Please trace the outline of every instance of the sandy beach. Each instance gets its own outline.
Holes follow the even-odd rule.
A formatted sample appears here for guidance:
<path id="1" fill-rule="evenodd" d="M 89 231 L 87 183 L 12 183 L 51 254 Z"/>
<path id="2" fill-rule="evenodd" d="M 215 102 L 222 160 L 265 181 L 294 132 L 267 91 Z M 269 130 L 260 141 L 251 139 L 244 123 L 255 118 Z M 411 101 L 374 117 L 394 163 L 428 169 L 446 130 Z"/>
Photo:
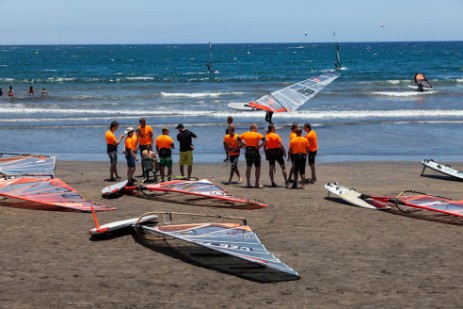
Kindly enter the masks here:
<path id="1" fill-rule="evenodd" d="M 131 235 L 100 241 L 90 241 L 87 231 L 94 226 L 91 214 L 45 211 L 0 207 L 0 223 L 2 230 L 0 241 L 0 308 L 310 308 L 462 308 L 463 251 L 462 220 L 448 219 L 432 214 L 406 214 L 395 211 L 376 211 L 349 206 L 329 197 L 322 185 L 333 180 L 367 194 L 387 194 L 412 189 L 457 199 L 463 199 L 462 184 L 428 170 L 422 177 L 420 162 L 385 163 L 371 162 L 318 164 L 318 182 L 301 190 L 265 187 L 260 189 L 246 189 L 243 184 L 225 186 L 231 193 L 269 203 L 267 208 L 255 210 L 242 210 L 192 205 L 187 198 L 175 196 L 173 203 L 167 201 L 129 196 L 108 200 L 102 198 L 100 193 L 108 176 L 108 162 L 57 162 L 56 176 L 73 186 L 84 198 L 119 209 L 97 215 L 101 223 L 134 217 L 150 211 L 173 211 L 244 216 L 268 249 L 302 276 L 298 281 L 262 284 L 194 265 L 151 250 L 135 242 Z M 193 176 L 208 179 L 218 184 L 227 179 L 229 171 L 228 163 L 194 165 Z M 268 167 L 265 161 L 262 173 L 262 184 L 269 185 Z M 125 175 L 125 162 L 119 162 L 120 175 Z M 281 173 L 277 170 L 277 184 L 283 184 Z M 244 176 L 244 163 L 240 161 L 240 170 Z M 178 166 L 174 163 L 174 173 L 178 173 Z M 3 200 L 0 205 L 5 206 L 10 202 Z"/>

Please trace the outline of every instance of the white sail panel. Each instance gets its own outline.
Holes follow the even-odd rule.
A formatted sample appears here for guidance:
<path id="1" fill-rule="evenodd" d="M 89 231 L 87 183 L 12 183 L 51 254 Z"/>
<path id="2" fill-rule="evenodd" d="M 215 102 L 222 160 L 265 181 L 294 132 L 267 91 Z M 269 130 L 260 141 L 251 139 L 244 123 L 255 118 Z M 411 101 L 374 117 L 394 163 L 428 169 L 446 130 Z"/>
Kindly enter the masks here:
<path id="1" fill-rule="evenodd" d="M 275 112 L 291 112 L 298 109 L 325 87 L 341 75 L 335 71 L 312 77 L 308 79 L 294 84 L 263 96 L 254 101 L 250 102 L 248 105 L 255 108 Z"/>

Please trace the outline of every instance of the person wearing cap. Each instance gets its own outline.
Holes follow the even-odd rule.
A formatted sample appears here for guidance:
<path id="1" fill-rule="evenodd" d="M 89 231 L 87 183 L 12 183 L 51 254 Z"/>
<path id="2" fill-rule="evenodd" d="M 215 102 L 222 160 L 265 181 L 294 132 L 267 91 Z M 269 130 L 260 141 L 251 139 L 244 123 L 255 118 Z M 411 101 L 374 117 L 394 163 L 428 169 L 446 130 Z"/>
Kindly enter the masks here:
<path id="1" fill-rule="evenodd" d="M 137 129 L 139 130 L 138 139 L 139 147 L 139 151 L 141 154 L 144 150 L 148 150 L 152 151 L 153 149 L 152 145 L 154 144 L 153 141 L 153 130 L 151 126 L 146 124 L 146 119 L 142 117 L 139 121 L 139 125 Z M 141 176 L 144 177 L 143 173 Z"/>
<path id="2" fill-rule="evenodd" d="M 113 121 L 110 125 L 110 129 L 106 132 L 105 136 L 107 144 L 107 153 L 110 160 L 110 176 L 109 181 L 115 181 L 122 178 L 118 175 L 117 166 L 117 150 L 118 146 L 121 142 L 125 134 L 120 135 L 119 139 L 117 139 L 114 133 L 119 127 L 119 123 L 117 121 Z"/>
<path id="3" fill-rule="evenodd" d="M 181 175 L 184 176 L 184 165 L 188 166 L 187 173 L 188 177 L 191 177 L 192 172 L 193 158 L 193 153 L 194 147 L 192 143 L 192 138 L 198 138 L 191 130 L 185 128 L 183 124 L 178 124 L 176 128 L 178 130 L 177 139 L 180 145 L 180 158 L 179 162 Z"/>
<path id="4" fill-rule="evenodd" d="M 128 135 L 127 136 L 125 140 L 125 154 L 127 162 L 128 169 L 127 170 L 128 186 L 132 185 L 135 181 L 133 177 L 134 173 L 135 173 L 136 167 L 135 161 L 138 161 L 138 157 L 137 159 L 134 149 L 134 144 L 132 138 L 136 130 L 132 127 L 128 127 L 124 133 Z"/>
<path id="5" fill-rule="evenodd" d="M 261 187 L 259 183 L 260 177 L 261 158 L 259 150 L 264 145 L 265 141 L 265 137 L 257 132 L 257 124 L 250 124 L 250 131 L 244 133 L 239 136 L 238 139 L 241 147 L 245 147 L 245 155 L 247 168 L 246 173 L 247 187 L 250 188 L 251 187 L 250 180 L 252 165 L 256 166 L 255 167 L 255 188 L 259 188 Z"/>
<path id="6" fill-rule="evenodd" d="M 159 170 L 161 175 L 161 179 L 165 179 L 165 167 L 167 167 L 167 172 L 168 180 L 171 180 L 172 172 L 172 153 L 171 149 L 174 149 L 175 147 L 173 139 L 169 135 L 169 129 L 166 127 L 162 127 L 162 134 L 157 137 L 155 142 L 156 146 L 156 150 L 160 159 L 159 164 Z"/>

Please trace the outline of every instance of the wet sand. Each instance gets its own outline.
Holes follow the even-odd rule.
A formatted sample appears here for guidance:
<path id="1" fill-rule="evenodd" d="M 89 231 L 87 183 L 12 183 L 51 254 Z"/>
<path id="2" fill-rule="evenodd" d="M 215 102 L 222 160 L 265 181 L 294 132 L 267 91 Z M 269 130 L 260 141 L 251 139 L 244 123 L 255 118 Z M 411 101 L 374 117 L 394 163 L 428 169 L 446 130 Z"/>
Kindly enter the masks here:
<path id="1" fill-rule="evenodd" d="M 453 308 L 462 307 L 463 281 L 463 220 L 448 219 L 444 216 L 424 213 L 405 214 L 397 211 L 379 211 L 363 209 L 347 205 L 334 198 L 326 198 L 325 183 L 335 181 L 367 194 L 389 194 L 411 189 L 448 197 L 458 200 L 463 199 L 463 184 L 429 170 L 422 177 L 420 162 L 390 163 L 366 162 L 317 165 L 318 182 L 298 190 L 270 187 L 267 164 L 263 163 L 262 184 L 266 187 L 259 189 L 246 189 L 243 184 L 223 186 L 233 194 L 269 203 L 266 209 L 242 210 L 195 205 L 190 199 L 176 195 L 165 195 L 162 200 L 128 196 L 107 200 L 100 196 L 101 189 L 107 184 L 102 180 L 108 177 L 108 164 L 99 162 L 74 162 L 58 161 L 56 175 L 76 189 L 84 197 L 99 203 L 117 207 L 116 211 L 99 213 L 98 217 L 101 223 L 134 217 L 150 211 L 173 211 L 244 216 L 269 250 L 302 276 L 298 281 L 262 284 L 181 261 L 140 245 L 129 235 L 102 241 L 90 241 L 87 231 L 94 226 L 91 214 L 43 211 L 4 207 L 0 207 L 0 223 L 2 230 L 0 241 L 0 308 L 311 308 Z M 228 178 L 229 168 L 226 163 L 194 165 L 193 176 L 208 179 L 218 184 Z M 124 162 L 119 162 L 120 176 L 125 174 Z M 277 167 L 277 184 L 282 184 L 282 177 Z M 244 175 L 244 163 L 240 161 L 240 171 Z M 174 164 L 174 172 L 178 174 L 178 166 Z M 1 201 L 1 206 L 7 205 L 9 201 Z"/>

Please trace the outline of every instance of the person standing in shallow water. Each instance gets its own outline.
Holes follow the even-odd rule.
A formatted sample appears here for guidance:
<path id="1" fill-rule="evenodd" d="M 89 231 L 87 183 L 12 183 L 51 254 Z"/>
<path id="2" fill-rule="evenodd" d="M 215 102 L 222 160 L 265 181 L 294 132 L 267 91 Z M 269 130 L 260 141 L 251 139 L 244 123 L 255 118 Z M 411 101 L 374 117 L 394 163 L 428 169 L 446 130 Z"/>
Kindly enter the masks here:
<path id="1" fill-rule="evenodd" d="M 12 86 L 9 86 L 8 95 L 9 97 L 13 97 L 14 95 L 14 91 Z"/>
<path id="2" fill-rule="evenodd" d="M 114 133 L 119 127 L 119 122 L 113 121 L 110 125 L 110 129 L 106 133 L 105 138 L 106 136 L 107 148 L 107 153 L 110 160 L 110 176 L 109 181 L 115 181 L 122 178 L 118 175 L 117 166 L 117 149 L 125 134 L 120 135 L 119 139 L 117 139 Z"/>

